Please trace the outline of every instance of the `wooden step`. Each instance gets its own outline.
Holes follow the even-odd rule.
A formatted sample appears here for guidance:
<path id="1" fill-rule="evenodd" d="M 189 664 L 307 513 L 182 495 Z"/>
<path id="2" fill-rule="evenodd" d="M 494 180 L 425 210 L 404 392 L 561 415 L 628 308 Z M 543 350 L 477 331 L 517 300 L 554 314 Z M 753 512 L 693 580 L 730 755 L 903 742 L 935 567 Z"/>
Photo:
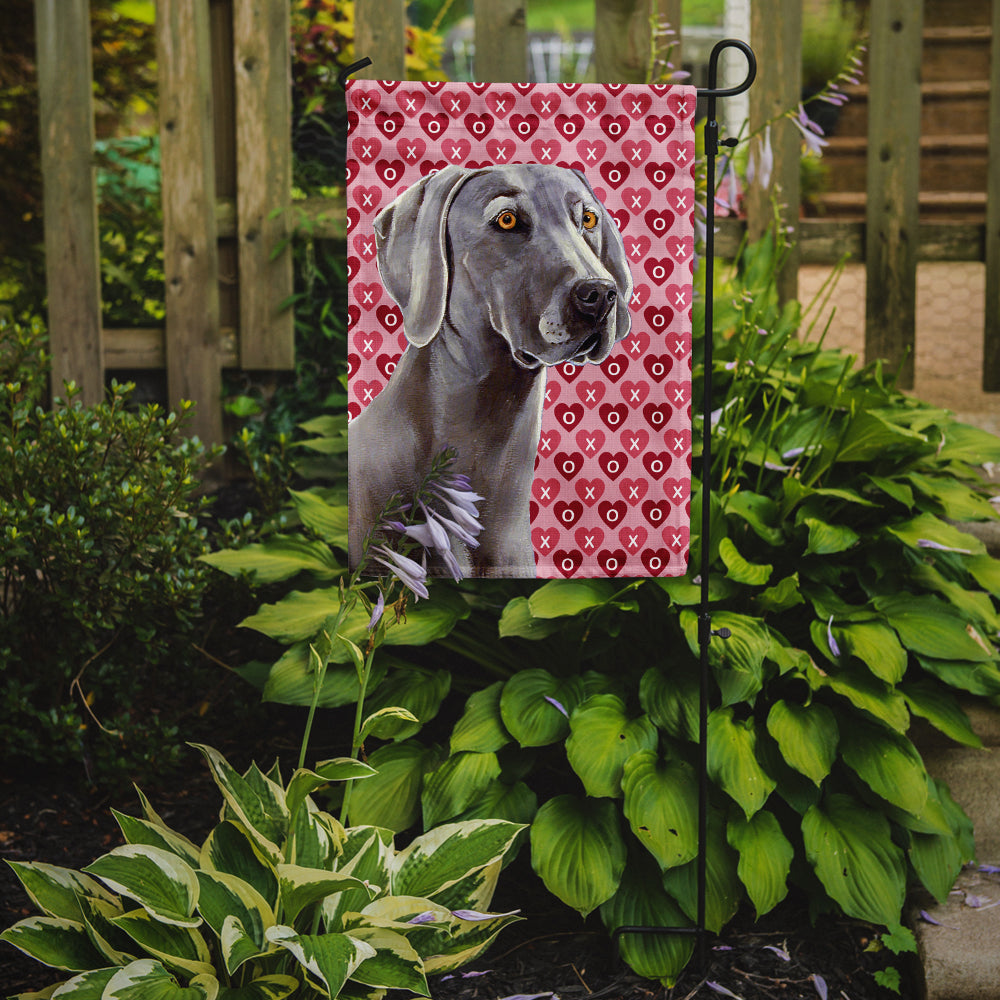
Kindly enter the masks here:
<path id="1" fill-rule="evenodd" d="M 989 25 L 964 26 L 944 26 L 925 28 L 923 35 L 923 52 L 921 66 L 921 78 L 926 83 L 962 80 L 988 80 L 990 75 L 990 50 L 992 31 Z"/>
<path id="2" fill-rule="evenodd" d="M 988 126 L 990 86 L 988 80 L 936 81 L 922 84 L 921 135 L 944 135 L 954 132 L 957 125 L 965 133 L 987 133 Z M 867 135 L 869 87 L 866 82 L 846 89 L 850 101 L 843 107 L 836 131 L 837 136 Z"/>
<path id="3" fill-rule="evenodd" d="M 922 136 L 920 140 L 920 188 L 929 191 L 985 191 L 987 184 L 988 158 L 988 144 L 986 135 Z M 866 137 L 846 136 L 832 136 L 823 153 L 828 166 L 832 191 L 862 191 L 866 185 L 868 142 Z"/>
<path id="4" fill-rule="evenodd" d="M 987 25 L 991 23 L 991 0 L 924 0 L 924 28 L 952 25 L 959 21 L 964 25 Z"/>
<path id="5" fill-rule="evenodd" d="M 986 194 L 978 192 L 919 192 L 919 210 L 921 219 L 929 221 L 946 219 L 950 221 L 982 223 L 985 216 Z M 849 192 L 831 192 L 818 196 L 816 200 L 825 216 L 831 218 L 864 220 L 866 215 L 867 197 L 863 191 Z"/>

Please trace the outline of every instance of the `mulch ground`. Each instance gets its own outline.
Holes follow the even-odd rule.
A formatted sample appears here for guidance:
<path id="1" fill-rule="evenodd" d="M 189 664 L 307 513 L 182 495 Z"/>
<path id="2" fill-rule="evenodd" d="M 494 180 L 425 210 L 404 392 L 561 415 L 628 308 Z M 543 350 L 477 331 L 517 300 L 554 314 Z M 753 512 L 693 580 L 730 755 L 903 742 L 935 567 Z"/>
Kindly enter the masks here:
<path id="1" fill-rule="evenodd" d="M 616 956 L 595 915 L 585 922 L 546 893 L 523 855 L 502 876 L 493 908 L 502 911 L 520 908 L 526 920 L 502 932 L 492 948 L 470 967 L 448 978 L 431 977 L 434 1000 L 499 1000 L 507 997 L 573 1000 L 686 1000 L 732 996 L 753 1000 L 830 997 L 839 1000 L 886 1000 L 893 995 L 875 984 L 873 973 L 893 964 L 903 973 L 902 997 L 919 994 L 902 962 L 883 952 L 866 950 L 873 940 L 872 929 L 856 922 L 826 918 L 811 927 L 803 902 L 793 899 L 755 925 L 751 914 L 740 914 L 721 937 L 705 941 L 706 968 L 689 968 L 672 990 L 636 976 Z M 136 815 L 140 812 L 134 794 L 124 790 L 111 796 L 84 787 L 75 776 L 7 775 L 0 779 L 0 859 L 36 860 L 78 869 L 122 842 L 110 807 Z M 220 799 L 199 755 L 192 754 L 191 766 L 148 793 L 164 821 L 197 841 L 206 835 L 216 818 Z M 41 988 L 61 978 L 5 944 L 0 944 L 0 996 Z M 32 914 L 32 908 L 8 866 L 0 865 L 0 929 Z M 220 741 L 220 748 L 239 764 L 244 757 L 239 746 Z M 291 749 L 291 729 L 275 741 Z"/>

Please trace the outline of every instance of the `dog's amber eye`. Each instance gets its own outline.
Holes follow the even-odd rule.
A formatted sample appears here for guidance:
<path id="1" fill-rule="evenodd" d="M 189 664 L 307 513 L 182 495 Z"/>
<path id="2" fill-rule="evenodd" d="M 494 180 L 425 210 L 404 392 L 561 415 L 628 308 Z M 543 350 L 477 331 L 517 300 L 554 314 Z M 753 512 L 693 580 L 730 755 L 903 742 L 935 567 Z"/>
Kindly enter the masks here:
<path id="1" fill-rule="evenodd" d="M 582 222 L 585 229 L 590 230 L 594 229 L 596 227 L 598 220 L 597 214 L 591 210 L 584 210 L 582 217 Z"/>
<path id="2" fill-rule="evenodd" d="M 512 231 L 517 225 L 518 219 L 515 213 L 511 211 L 504 211 L 496 218 L 496 223 L 503 231 Z"/>

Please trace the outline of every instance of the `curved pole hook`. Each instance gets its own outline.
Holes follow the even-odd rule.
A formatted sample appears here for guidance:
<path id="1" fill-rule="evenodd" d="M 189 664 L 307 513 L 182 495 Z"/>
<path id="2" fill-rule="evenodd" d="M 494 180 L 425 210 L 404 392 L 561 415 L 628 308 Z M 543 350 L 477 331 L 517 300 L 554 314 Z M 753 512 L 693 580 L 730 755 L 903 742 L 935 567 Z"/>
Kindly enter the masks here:
<path id="1" fill-rule="evenodd" d="M 368 57 L 363 58 L 341 69 L 337 77 L 337 81 L 341 89 L 346 89 L 346 84 L 349 77 L 353 74 L 363 69 L 372 64 L 372 60 Z"/>
<path id="2" fill-rule="evenodd" d="M 757 64 L 755 55 L 750 45 L 740 39 L 723 39 L 713 47 L 709 60 L 709 88 L 698 89 L 698 96 L 712 98 L 734 96 L 747 91 L 754 81 L 757 73 Z M 718 62 L 722 52 L 728 48 L 736 48 L 743 52 L 747 60 L 748 70 L 745 80 L 740 84 L 734 87 L 721 89 L 717 88 Z"/>

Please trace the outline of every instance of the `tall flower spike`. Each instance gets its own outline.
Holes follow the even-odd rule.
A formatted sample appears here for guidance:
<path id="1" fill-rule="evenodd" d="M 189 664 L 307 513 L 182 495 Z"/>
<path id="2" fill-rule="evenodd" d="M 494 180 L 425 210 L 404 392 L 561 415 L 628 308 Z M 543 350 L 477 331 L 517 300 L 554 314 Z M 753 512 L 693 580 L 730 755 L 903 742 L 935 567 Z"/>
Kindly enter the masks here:
<path id="1" fill-rule="evenodd" d="M 426 586 L 426 570 L 418 563 L 406 556 L 392 551 L 384 546 L 374 546 L 371 550 L 374 560 L 395 574 L 405 586 L 413 592 L 416 596 L 426 598 L 430 596 Z"/>

